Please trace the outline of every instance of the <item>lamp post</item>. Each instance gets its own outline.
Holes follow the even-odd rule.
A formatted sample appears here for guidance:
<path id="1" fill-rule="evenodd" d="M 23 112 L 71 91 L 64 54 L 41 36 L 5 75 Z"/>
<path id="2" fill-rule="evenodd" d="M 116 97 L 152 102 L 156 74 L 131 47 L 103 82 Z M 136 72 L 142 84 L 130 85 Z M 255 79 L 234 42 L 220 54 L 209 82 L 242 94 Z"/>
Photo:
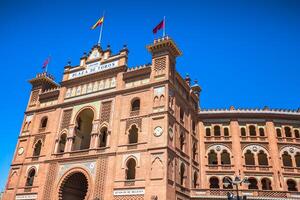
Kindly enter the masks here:
<path id="1" fill-rule="evenodd" d="M 226 177 L 224 182 L 224 186 L 227 187 L 230 185 L 235 186 L 236 186 L 236 192 L 237 198 L 235 199 L 240 200 L 241 200 L 239 196 L 239 185 L 244 184 L 245 184 L 247 187 L 250 183 L 246 177 L 243 179 L 239 178 L 241 177 L 236 176 L 234 180 L 232 180 Z M 234 199 L 233 194 L 232 196 L 229 192 L 228 199 L 229 200 Z"/>

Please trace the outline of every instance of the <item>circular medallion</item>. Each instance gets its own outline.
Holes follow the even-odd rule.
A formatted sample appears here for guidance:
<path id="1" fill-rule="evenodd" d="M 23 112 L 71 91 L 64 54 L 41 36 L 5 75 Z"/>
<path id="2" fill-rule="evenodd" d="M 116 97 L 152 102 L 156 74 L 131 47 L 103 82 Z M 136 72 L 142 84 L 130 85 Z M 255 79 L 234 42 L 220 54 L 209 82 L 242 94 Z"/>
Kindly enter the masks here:
<path id="1" fill-rule="evenodd" d="M 158 126 L 156 128 L 155 126 L 154 132 L 154 136 L 158 137 L 162 135 L 163 131 L 162 127 Z"/>
<path id="2" fill-rule="evenodd" d="M 218 146 L 216 146 L 216 150 L 219 151 L 221 150 L 221 148 L 218 144 Z"/>
<path id="3" fill-rule="evenodd" d="M 94 163 L 90 163 L 89 167 L 90 169 L 94 169 L 95 165 Z"/>
<path id="4" fill-rule="evenodd" d="M 257 146 L 253 146 L 252 148 L 254 152 L 257 152 L 258 151 L 258 147 Z"/>
<path id="5" fill-rule="evenodd" d="M 173 128 L 171 127 L 169 127 L 169 132 L 168 130 L 169 136 L 172 140 L 173 138 Z"/>
<path id="6" fill-rule="evenodd" d="M 24 148 L 22 147 L 21 146 L 18 150 L 18 155 L 22 155 L 24 151 Z"/>

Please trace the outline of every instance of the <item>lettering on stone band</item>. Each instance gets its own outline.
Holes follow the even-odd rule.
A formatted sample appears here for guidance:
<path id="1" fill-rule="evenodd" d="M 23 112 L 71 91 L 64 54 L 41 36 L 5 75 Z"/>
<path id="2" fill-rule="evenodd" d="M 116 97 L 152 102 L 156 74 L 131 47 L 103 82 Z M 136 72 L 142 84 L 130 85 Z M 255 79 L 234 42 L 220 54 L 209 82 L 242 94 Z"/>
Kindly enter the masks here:
<path id="1" fill-rule="evenodd" d="M 101 64 L 100 60 L 99 62 L 92 63 L 87 65 L 87 68 L 84 70 L 83 70 L 76 72 L 70 74 L 69 79 L 72 79 L 87 75 L 95 73 L 106 70 L 114 68 L 118 66 L 118 61 L 111 62 L 109 63 Z"/>
<path id="2" fill-rule="evenodd" d="M 37 199 L 37 195 L 35 194 L 31 194 L 33 195 L 27 194 L 29 195 L 16 195 L 16 198 L 14 199 L 19 200 L 32 200 Z"/>
<path id="3" fill-rule="evenodd" d="M 145 190 L 143 189 L 125 189 L 123 190 L 114 190 L 114 196 L 119 196 L 134 195 L 141 195 L 145 194 Z"/>

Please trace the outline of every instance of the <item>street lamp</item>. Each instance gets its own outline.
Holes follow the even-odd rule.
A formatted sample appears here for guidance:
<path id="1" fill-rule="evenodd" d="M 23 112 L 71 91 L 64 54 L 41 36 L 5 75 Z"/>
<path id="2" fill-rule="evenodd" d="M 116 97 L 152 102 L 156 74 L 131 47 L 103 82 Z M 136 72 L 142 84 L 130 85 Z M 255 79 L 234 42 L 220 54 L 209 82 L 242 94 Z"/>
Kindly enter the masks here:
<path id="1" fill-rule="evenodd" d="M 245 184 L 246 186 L 250 185 L 250 184 L 249 180 L 245 177 L 246 178 L 242 179 L 241 178 L 237 176 L 233 179 L 235 180 L 232 180 L 227 177 L 225 177 L 224 184 L 225 187 L 228 187 L 229 185 L 236 186 L 237 200 L 240 200 L 239 193 L 239 188 L 238 186 L 242 184 Z M 233 194 L 229 193 L 228 194 L 228 200 L 230 200 L 234 199 L 234 198 Z M 243 199 L 247 199 L 245 198 L 247 197 L 243 198 Z"/>

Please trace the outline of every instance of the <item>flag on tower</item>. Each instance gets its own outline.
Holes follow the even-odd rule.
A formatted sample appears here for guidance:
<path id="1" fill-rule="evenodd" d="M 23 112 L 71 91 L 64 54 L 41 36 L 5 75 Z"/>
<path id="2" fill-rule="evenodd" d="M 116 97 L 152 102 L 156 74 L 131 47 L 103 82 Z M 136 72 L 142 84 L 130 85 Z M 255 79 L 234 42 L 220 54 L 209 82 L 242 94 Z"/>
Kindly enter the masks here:
<path id="1" fill-rule="evenodd" d="M 46 69 L 50 61 L 50 56 L 43 62 L 42 69 Z"/>
<path id="2" fill-rule="evenodd" d="M 93 30 L 97 28 L 99 26 L 103 24 L 104 20 L 104 16 L 100 18 L 91 28 Z"/>
<path id="3" fill-rule="evenodd" d="M 156 34 L 160 29 L 165 28 L 165 17 L 153 30 L 153 34 Z"/>

